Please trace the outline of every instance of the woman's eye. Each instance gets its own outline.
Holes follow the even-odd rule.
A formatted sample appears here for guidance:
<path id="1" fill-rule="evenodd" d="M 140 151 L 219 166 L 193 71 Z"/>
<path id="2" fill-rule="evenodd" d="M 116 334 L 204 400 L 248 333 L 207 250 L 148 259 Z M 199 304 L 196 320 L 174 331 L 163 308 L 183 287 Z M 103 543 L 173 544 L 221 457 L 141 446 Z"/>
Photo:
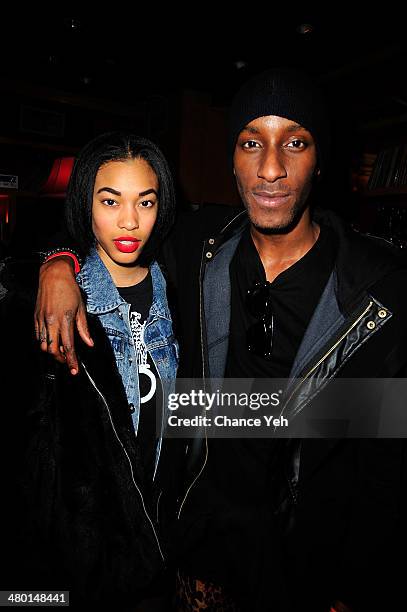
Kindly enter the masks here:
<path id="1" fill-rule="evenodd" d="M 251 149 L 259 146 L 259 143 L 255 142 L 257 141 L 250 140 L 242 143 L 242 147 L 245 149 Z"/>
<path id="2" fill-rule="evenodd" d="M 102 202 L 108 206 L 112 206 L 116 204 L 116 201 L 112 199 L 104 199 Z"/>
<path id="3" fill-rule="evenodd" d="M 140 202 L 140 206 L 143 207 L 148 208 L 154 206 L 155 202 L 151 200 L 145 200 Z"/>

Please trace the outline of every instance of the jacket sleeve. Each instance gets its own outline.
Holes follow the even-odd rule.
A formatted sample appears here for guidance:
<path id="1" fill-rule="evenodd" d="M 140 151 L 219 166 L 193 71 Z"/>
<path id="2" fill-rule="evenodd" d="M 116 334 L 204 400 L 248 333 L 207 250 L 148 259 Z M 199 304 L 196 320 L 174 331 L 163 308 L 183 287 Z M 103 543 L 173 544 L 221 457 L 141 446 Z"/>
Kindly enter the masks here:
<path id="1" fill-rule="evenodd" d="M 389 610 L 398 609 L 403 596 L 402 589 L 402 568 L 399 563 L 404 554 L 406 542 L 406 530 L 404 525 L 406 476 L 406 441 L 402 439 L 367 439 L 358 441 L 356 445 L 356 469 L 355 490 L 351 501 L 349 526 L 341 553 L 341 568 L 335 580 L 337 591 L 334 596 L 358 610 L 372 609 Z M 333 550 L 332 556 L 338 552 Z"/>
<path id="2" fill-rule="evenodd" d="M 52 566 L 47 538 L 43 537 L 48 525 L 55 488 L 55 455 L 56 445 L 53 440 L 51 423 L 46 417 L 44 407 L 50 399 L 50 381 L 44 377 L 44 358 L 34 338 L 33 311 L 35 291 L 32 295 L 26 286 L 22 292 L 9 288 L 0 303 L 0 316 L 2 332 L 1 355 L 1 365 L 2 421 L 0 429 L 1 479 L 2 485 L 7 493 L 3 498 L 1 508 L 0 535 L 3 559 L 7 559 L 7 566 L 3 575 L 4 583 L 16 584 L 16 576 L 24 584 L 37 588 L 41 584 L 53 587 L 49 570 Z M 40 523 L 42 529 L 36 529 Z M 5 579 L 9 575 L 10 583 Z"/>

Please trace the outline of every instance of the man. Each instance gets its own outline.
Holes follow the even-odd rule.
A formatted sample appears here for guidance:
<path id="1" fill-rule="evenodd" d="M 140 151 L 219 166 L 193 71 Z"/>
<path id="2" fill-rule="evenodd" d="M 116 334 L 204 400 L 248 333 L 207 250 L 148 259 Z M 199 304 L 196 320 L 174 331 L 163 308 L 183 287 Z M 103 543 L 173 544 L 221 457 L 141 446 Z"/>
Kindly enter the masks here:
<path id="1" fill-rule="evenodd" d="M 218 234 L 204 228 L 212 211 L 180 220 L 167 255 L 168 268 L 177 290 L 182 376 L 246 378 L 299 378 L 300 386 L 285 405 L 286 413 L 295 418 L 307 413 L 315 399 L 323 398 L 332 381 L 341 378 L 388 378 L 405 376 L 407 360 L 406 267 L 394 253 L 346 228 L 338 217 L 326 210 L 312 210 L 313 187 L 324 172 L 328 154 L 328 127 L 321 95 L 309 79 L 293 70 L 270 70 L 247 83 L 237 95 L 231 109 L 230 143 L 237 185 L 245 209 Z M 311 440 L 208 440 L 189 458 L 190 477 L 180 498 L 178 532 L 179 578 L 183 601 L 198 599 L 203 609 L 210 609 L 209 596 L 224 586 L 223 605 L 231 594 L 243 610 L 365 610 L 398 608 L 396 550 L 402 541 L 404 443 L 400 440 L 371 440 L 367 438 Z M 69 262 L 56 260 L 43 266 L 36 319 L 42 347 L 76 372 L 78 368 L 73 347 L 72 319 L 75 315 L 81 338 L 90 345 L 84 310 Z M 218 219 L 210 218 L 213 227 L 219 226 Z"/>

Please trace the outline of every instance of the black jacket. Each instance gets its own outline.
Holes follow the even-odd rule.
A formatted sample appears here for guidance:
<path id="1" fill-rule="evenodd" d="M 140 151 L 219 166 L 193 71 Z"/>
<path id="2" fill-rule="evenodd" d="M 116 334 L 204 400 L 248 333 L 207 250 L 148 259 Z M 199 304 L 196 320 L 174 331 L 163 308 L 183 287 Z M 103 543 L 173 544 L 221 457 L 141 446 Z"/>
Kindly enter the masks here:
<path id="1" fill-rule="evenodd" d="M 263 536 L 268 548 L 278 558 L 269 571 L 284 569 L 293 609 L 303 604 L 315 611 L 328 609 L 333 599 L 342 599 L 357 610 L 392 609 L 390 601 L 401 603 L 400 592 L 397 587 L 396 553 L 403 550 L 405 539 L 403 515 L 405 511 L 405 444 L 403 440 L 368 439 L 275 440 L 270 447 L 270 477 L 267 495 L 270 505 L 270 523 L 276 520 L 284 540 L 284 554 L 278 547 L 276 539 L 265 528 Z M 387 378 L 407 376 L 407 270 L 405 258 L 383 241 L 362 236 L 350 229 L 335 215 L 327 211 L 315 211 L 316 221 L 331 226 L 337 242 L 337 256 L 330 286 L 305 336 L 293 369 L 302 383 L 284 407 L 291 419 L 306 416 L 312 401 L 331 406 L 330 381 L 336 378 Z M 228 301 L 229 263 L 242 228 L 247 222 L 243 215 L 219 234 L 215 231 L 219 224 L 208 209 L 184 221 L 175 236 L 174 277 L 177 283 L 180 326 L 181 368 L 183 376 L 197 376 L 202 369 L 212 376 L 221 376 L 227 344 L 227 324 L 217 325 L 219 316 L 225 318 Z M 184 500 L 180 529 L 189 545 L 182 558 L 184 565 L 225 581 L 239 590 L 251 580 L 253 599 L 251 610 L 274 609 L 267 597 L 268 589 L 245 569 L 237 550 L 246 551 L 244 540 L 260 541 L 258 505 L 239 518 L 241 530 L 232 537 L 231 507 L 243 509 L 252 495 L 247 491 L 230 494 L 230 482 L 236 471 L 238 456 L 230 453 L 228 444 L 210 440 L 193 459 L 189 483 L 195 482 Z M 213 537 L 222 524 L 231 536 L 223 541 L 226 548 L 234 537 L 236 544 L 227 564 L 218 545 L 219 535 Z M 212 567 L 203 567 L 200 545 L 207 549 L 205 559 L 213 559 Z M 257 574 L 264 572 L 264 562 L 259 561 Z M 372 413 L 378 408 L 373 397 Z M 260 560 L 260 551 L 251 547 Z M 250 571 L 255 562 L 250 556 Z"/>
<path id="2" fill-rule="evenodd" d="M 9 493 L 3 503 L 4 519 L 1 523 L 3 558 L 6 562 L 3 588 L 71 590 L 71 605 L 99 607 L 107 603 L 120 610 L 122 606 L 133 606 L 141 599 L 154 592 L 154 583 L 164 571 L 164 539 L 159 529 L 156 503 L 164 482 L 168 483 L 168 475 L 158 473 L 153 491 L 145 487 L 139 452 L 126 397 L 110 344 L 97 317 L 87 317 L 96 348 L 90 349 L 77 340 L 76 346 L 81 365 L 79 374 L 73 378 L 66 368 L 40 352 L 33 336 L 33 306 L 35 302 L 38 267 L 28 261 L 5 266 L 2 281 L 9 290 L 0 302 L 2 329 L 2 395 L 3 399 L 2 454 L 2 482 Z M 161 498 L 160 509 L 167 503 Z"/>

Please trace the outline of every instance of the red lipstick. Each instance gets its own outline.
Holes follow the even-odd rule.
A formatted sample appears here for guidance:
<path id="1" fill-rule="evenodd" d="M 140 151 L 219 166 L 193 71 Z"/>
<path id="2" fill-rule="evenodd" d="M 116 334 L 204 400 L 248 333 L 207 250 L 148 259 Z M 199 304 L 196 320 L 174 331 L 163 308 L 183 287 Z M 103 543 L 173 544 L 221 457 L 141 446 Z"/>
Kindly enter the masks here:
<path id="1" fill-rule="evenodd" d="M 120 252 L 127 253 L 132 253 L 136 251 L 139 247 L 141 241 L 136 238 L 129 236 L 122 236 L 114 239 L 113 241 L 116 247 Z"/>

